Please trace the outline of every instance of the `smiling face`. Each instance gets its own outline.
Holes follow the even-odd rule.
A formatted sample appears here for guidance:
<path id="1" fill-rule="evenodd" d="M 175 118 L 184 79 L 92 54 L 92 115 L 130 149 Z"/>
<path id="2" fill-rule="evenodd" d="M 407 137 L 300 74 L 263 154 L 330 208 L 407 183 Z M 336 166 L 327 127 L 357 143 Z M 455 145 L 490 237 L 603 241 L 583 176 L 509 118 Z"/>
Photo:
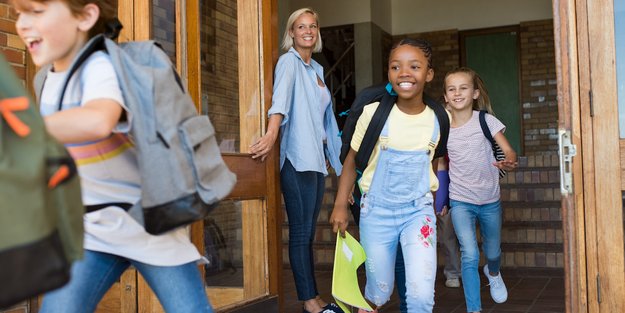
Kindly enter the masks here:
<path id="1" fill-rule="evenodd" d="M 469 73 L 461 72 L 457 72 L 447 76 L 445 80 L 445 100 L 450 110 L 460 111 L 463 110 L 472 110 L 474 101 L 478 98 L 480 94 L 479 90 L 475 88 L 473 80 Z"/>
<path id="2" fill-rule="evenodd" d="M 389 63 L 388 78 L 399 98 L 407 100 L 415 99 L 423 93 L 425 83 L 430 82 L 433 78 L 434 72 L 428 65 L 428 59 L 424 51 L 417 47 L 407 44 L 399 46 L 391 51 L 391 55 L 389 59 Z"/>
<path id="3" fill-rule="evenodd" d="M 73 14 L 65 2 L 61 1 L 50 1 L 42 2 L 21 0 L 16 2 L 18 18 L 16 22 L 16 31 L 25 44 L 32 57 L 34 63 L 38 66 L 52 63 L 56 72 L 67 70 L 75 56 L 87 40 L 87 32 L 92 24 L 85 23 L 84 19 Z"/>
<path id="4" fill-rule="evenodd" d="M 318 38 L 318 33 L 319 33 L 317 21 L 313 15 L 309 13 L 303 13 L 297 18 L 292 27 L 289 33 L 293 39 L 293 44 L 295 49 L 299 51 L 301 49 L 314 49 L 316 43 Z"/>

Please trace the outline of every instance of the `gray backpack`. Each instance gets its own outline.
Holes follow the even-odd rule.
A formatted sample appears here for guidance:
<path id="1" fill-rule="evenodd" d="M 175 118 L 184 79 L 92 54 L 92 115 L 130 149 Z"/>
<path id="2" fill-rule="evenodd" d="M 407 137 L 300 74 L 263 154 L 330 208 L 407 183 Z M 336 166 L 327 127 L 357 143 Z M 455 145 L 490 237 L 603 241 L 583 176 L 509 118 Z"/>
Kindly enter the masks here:
<path id="1" fill-rule="evenodd" d="M 218 201 L 227 196 L 235 185 L 236 178 L 223 161 L 215 136 L 215 130 L 207 116 L 198 114 L 191 98 L 185 90 L 175 69 L 166 53 L 153 41 L 130 42 L 118 44 L 103 35 L 97 35 L 87 43 L 71 66 L 62 91 L 58 109 L 62 110 L 62 99 L 71 77 L 95 51 L 104 51 L 109 55 L 116 73 L 125 103 L 133 117 L 130 133 L 138 153 L 138 161 L 141 179 L 141 199 L 139 203 L 110 203 L 94 206 L 86 206 L 88 213 L 111 205 L 116 205 L 125 209 L 151 234 L 159 234 L 204 218 L 217 205 Z"/>

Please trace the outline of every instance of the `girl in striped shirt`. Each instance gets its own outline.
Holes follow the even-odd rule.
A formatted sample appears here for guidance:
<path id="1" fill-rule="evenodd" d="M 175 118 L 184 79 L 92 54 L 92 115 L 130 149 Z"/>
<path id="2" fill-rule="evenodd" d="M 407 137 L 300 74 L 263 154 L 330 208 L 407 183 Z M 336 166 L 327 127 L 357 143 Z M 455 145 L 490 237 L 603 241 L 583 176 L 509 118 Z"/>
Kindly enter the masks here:
<path id="1" fill-rule="evenodd" d="M 507 290 L 499 271 L 501 255 L 500 243 L 501 239 L 502 208 L 500 202 L 499 169 L 512 170 L 517 167 L 516 154 L 504 135 L 505 127 L 498 119 L 493 116 L 490 101 L 483 80 L 470 68 L 460 68 L 447 73 L 444 83 L 445 92 L 444 97 L 452 116 L 448 145 L 450 183 L 449 187 L 450 211 L 453 225 L 460 244 L 463 288 L 468 312 L 481 312 L 480 281 L 478 269 L 479 251 L 476 233 L 476 222 L 479 222 L 483 249 L 487 262 L 482 269 L 489 281 L 491 296 L 495 302 L 500 303 L 507 301 Z M 487 110 L 490 114 L 486 114 L 486 122 L 493 138 L 505 153 L 505 160 L 499 161 L 495 160 L 490 142 L 484 135 L 479 122 L 479 110 Z"/>

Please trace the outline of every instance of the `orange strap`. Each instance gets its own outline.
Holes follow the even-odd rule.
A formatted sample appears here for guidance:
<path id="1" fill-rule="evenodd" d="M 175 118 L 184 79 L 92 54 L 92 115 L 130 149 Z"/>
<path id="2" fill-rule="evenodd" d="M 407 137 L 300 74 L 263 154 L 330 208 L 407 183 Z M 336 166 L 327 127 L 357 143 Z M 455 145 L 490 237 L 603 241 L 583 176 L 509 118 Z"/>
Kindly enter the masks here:
<path id="1" fill-rule="evenodd" d="M 0 113 L 7 123 L 13 130 L 16 134 L 22 137 L 27 136 L 30 132 L 30 128 L 17 117 L 14 113 L 16 111 L 22 111 L 28 109 L 29 103 L 28 98 L 24 97 L 19 97 L 17 98 L 13 98 L 0 100 Z"/>
<path id="2" fill-rule="evenodd" d="M 48 184 L 48 188 L 52 189 L 54 188 L 70 176 L 70 170 L 68 166 L 67 165 L 63 165 L 59 167 L 59 168 L 52 176 L 49 180 Z"/>

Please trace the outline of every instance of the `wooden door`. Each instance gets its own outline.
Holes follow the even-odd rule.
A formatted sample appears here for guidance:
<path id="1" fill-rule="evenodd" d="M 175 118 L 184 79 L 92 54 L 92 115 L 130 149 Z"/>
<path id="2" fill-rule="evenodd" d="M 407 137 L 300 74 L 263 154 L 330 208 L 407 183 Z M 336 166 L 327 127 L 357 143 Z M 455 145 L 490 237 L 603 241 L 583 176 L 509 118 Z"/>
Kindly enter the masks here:
<path id="1" fill-rule="evenodd" d="M 561 170 L 564 186 L 567 171 L 571 173 L 570 192 L 563 189 L 562 199 L 566 279 L 565 283 L 567 312 L 625 312 L 625 265 L 623 243 L 623 223 L 618 125 L 614 40 L 614 4 L 612 0 L 553 0 L 558 78 L 559 124 L 562 140 L 569 133 L 577 153 L 570 162 L 563 162 L 565 154 L 561 151 Z"/>

